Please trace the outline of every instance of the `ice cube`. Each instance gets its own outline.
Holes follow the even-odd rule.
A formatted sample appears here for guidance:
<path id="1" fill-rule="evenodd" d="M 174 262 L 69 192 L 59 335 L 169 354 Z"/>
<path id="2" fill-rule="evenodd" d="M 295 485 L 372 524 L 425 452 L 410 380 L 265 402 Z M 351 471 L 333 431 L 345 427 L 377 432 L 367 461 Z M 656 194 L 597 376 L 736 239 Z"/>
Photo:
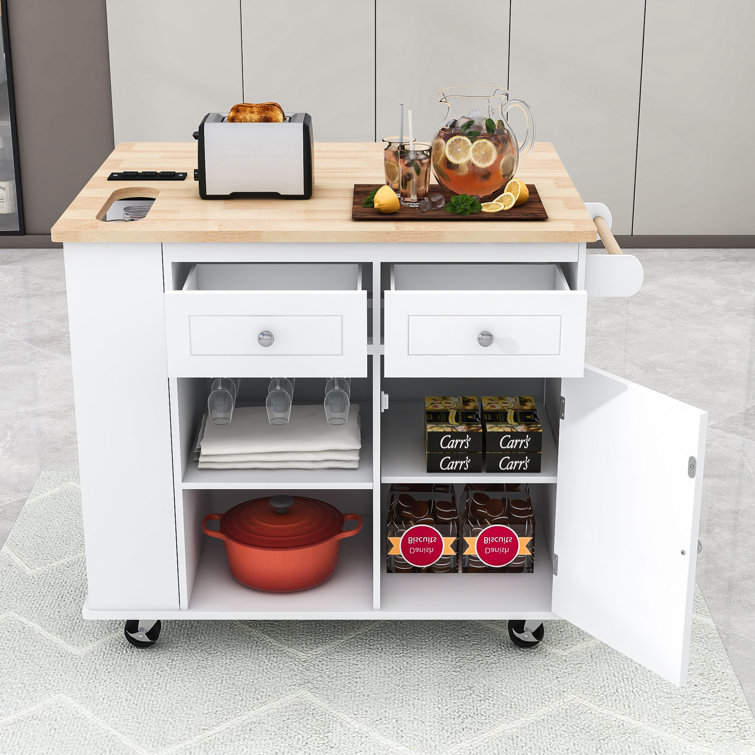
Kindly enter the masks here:
<path id="1" fill-rule="evenodd" d="M 428 197 L 430 203 L 434 209 L 441 209 L 445 206 L 446 202 L 444 195 L 439 193 L 431 193 Z"/>
<path id="2" fill-rule="evenodd" d="M 420 201 L 418 206 L 421 212 L 424 213 L 434 208 L 429 198 L 425 197 Z"/>

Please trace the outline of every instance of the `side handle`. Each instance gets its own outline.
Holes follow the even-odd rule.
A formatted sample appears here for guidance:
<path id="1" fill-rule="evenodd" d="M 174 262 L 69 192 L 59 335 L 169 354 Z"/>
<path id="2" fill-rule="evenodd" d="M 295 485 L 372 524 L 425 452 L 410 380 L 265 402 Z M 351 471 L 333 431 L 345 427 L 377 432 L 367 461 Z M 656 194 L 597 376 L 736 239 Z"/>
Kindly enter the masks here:
<path id="1" fill-rule="evenodd" d="M 356 528 L 347 531 L 343 531 L 335 535 L 334 539 L 335 541 L 354 536 L 360 532 L 362 528 L 362 520 L 360 516 L 356 514 L 347 514 L 343 516 L 345 521 L 353 520 L 357 522 Z"/>
<path id="2" fill-rule="evenodd" d="M 223 515 L 221 514 L 207 514 L 202 521 L 202 529 L 205 534 L 218 539 L 225 541 L 225 535 L 221 532 L 209 528 L 207 523 L 212 520 L 221 520 Z"/>

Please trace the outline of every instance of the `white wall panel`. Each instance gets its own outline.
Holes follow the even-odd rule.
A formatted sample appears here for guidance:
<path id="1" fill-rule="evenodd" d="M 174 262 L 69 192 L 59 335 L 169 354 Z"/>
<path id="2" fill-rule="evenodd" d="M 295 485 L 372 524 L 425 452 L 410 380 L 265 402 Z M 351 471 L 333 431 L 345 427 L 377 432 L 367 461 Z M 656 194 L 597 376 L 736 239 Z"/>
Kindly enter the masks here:
<path id="1" fill-rule="evenodd" d="M 377 0 L 377 138 L 397 134 L 399 125 L 399 103 L 413 110 L 416 139 L 428 142 L 438 129 L 448 109 L 435 100 L 440 89 L 454 84 L 475 83 L 498 84 L 505 88 L 507 79 L 509 0 L 479 0 L 473 4 L 466 5 L 455 0 L 419 0 L 409 3 L 398 0 Z"/>
<path id="2" fill-rule="evenodd" d="M 277 101 L 288 112 L 306 111 L 312 115 L 315 141 L 374 141 L 374 0 L 320 0 L 316 2 L 289 0 L 261 3 L 257 0 L 242 0 L 245 102 Z"/>
<path id="3" fill-rule="evenodd" d="M 604 202 L 612 210 L 615 233 L 628 234 L 631 228 L 642 44 L 643 0 L 629 0 L 608 4 L 599 0 L 550 0 L 534 3 L 515 0 L 512 7 L 510 81 L 511 94 L 526 101 L 533 110 L 538 140 L 553 142 L 583 199 Z"/>
<path id="4" fill-rule="evenodd" d="M 742 0 L 720 0 L 714 4 L 684 0 L 648 0 L 639 145 L 634 233 L 639 234 L 755 234 L 752 203 L 755 196 L 755 150 L 753 140 L 755 73 L 755 3 Z"/>
<path id="5" fill-rule="evenodd" d="M 188 141 L 206 112 L 227 111 L 233 104 L 242 100 L 242 84 L 239 0 L 127 0 L 108 0 L 107 7 L 115 143 L 126 141 Z"/>

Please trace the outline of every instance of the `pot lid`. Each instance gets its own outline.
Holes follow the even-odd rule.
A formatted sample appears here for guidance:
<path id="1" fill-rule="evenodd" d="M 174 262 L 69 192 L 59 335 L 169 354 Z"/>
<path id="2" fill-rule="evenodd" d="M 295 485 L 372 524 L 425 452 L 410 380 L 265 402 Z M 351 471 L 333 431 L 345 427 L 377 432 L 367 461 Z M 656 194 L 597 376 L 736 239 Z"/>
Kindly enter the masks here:
<path id="1" fill-rule="evenodd" d="M 222 516 L 219 529 L 227 536 L 241 543 L 259 548 L 282 549 L 309 546 L 326 540 L 342 530 L 344 523 L 343 513 L 323 501 L 297 496 L 277 495 L 252 500 L 239 504 Z"/>

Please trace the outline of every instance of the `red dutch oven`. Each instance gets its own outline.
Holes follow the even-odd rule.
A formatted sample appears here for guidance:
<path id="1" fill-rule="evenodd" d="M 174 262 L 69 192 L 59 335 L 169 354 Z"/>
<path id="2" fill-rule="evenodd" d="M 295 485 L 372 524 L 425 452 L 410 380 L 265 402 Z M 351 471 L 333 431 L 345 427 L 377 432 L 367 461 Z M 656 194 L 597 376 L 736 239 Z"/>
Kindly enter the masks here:
<path id="1" fill-rule="evenodd" d="M 255 589 L 274 592 L 289 592 L 307 589 L 319 585 L 331 577 L 337 567 L 340 540 L 356 535 L 362 528 L 361 518 L 355 514 L 343 514 L 332 506 L 319 500 L 296 496 L 279 495 L 251 500 L 234 507 L 224 514 L 209 514 L 203 518 L 202 528 L 206 535 L 223 540 L 231 574 L 240 583 Z M 346 520 L 356 520 L 356 529 L 342 531 Z M 209 520 L 219 520 L 219 531 L 209 529 Z"/>

